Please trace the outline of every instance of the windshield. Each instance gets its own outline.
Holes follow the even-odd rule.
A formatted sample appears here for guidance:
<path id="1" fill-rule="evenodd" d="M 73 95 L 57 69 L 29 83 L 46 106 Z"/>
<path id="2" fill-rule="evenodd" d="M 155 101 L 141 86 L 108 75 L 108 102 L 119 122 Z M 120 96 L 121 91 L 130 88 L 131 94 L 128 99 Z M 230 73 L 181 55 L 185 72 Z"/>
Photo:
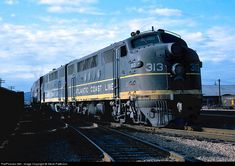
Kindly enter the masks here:
<path id="1" fill-rule="evenodd" d="M 161 35 L 161 39 L 163 43 L 180 43 L 178 44 L 183 45 L 187 46 L 186 42 L 180 38 L 177 37 L 173 35 L 166 33 L 162 33 Z"/>
<path id="2" fill-rule="evenodd" d="M 157 35 L 154 35 L 150 34 L 152 35 L 146 35 L 144 36 L 142 35 L 137 38 L 132 40 L 131 43 L 133 48 L 134 48 L 146 45 L 151 44 L 159 43 L 159 40 Z"/>

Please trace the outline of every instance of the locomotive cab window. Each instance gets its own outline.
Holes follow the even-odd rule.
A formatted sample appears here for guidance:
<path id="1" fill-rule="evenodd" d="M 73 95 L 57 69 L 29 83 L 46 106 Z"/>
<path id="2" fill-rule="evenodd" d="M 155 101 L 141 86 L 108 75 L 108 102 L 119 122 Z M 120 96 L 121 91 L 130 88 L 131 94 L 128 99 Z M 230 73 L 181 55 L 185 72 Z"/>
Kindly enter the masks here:
<path id="1" fill-rule="evenodd" d="M 111 50 L 108 50 L 103 53 L 103 57 L 105 64 L 109 63 L 113 63 L 114 59 L 114 54 L 113 49 L 109 49 Z"/>
<path id="2" fill-rule="evenodd" d="M 77 72 L 86 71 L 84 70 L 90 69 L 96 67 L 97 67 L 98 62 L 97 64 L 98 58 L 97 60 L 97 55 L 94 56 L 89 58 L 85 60 L 81 61 L 77 63 Z"/>
<path id="3" fill-rule="evenodd" d="M 179 43 L 181 45 L 187 46 L 186 42 L 180 38 L 176 36 L 166 33 L 162 33 L 161 35 L 161 39 L 163 43 Z"/>
<path id="4" fill-rule="evenodd" d="M 65 77 L 65 68 L 63 67 L 59 72 L 59 77 Z"/>
<path id="5" fill-rule="evenodd" d="M 49 81 L 52 81 L 58 79 L 58 71 L 56 71 L 50 74 L 49 75 Z"/>
<path id="6" fill-rule="evenodd" d="M 127 49 L 125 44 L 123 47 L 122 45 L 120 49 L 121 55 L 119 56 L 123 57 L 127 55 Z"/>
<path id="7" fill-rule="evenodd" d="M 72 75 L 74 72 L 74 64 L 73 64 L 69 66 L 68 67 L 68 75 Z"/>
<path id="8" fill-rule="evenodd" d="M 151 44 L 154 44 L 159 43 L 159 39 L 157 35 L 150 34 L 152 35 L 142 35 L 137 38 L 132 40 L 131 43 L 132 47 L 135 48 Z"/>

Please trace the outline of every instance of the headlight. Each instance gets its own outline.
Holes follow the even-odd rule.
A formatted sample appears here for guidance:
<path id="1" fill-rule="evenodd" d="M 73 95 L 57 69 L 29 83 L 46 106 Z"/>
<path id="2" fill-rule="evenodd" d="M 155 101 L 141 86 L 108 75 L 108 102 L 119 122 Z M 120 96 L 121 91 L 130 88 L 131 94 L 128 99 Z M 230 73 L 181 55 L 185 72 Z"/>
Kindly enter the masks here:
<path id="1" fill-rule="evenodd" d="M 185 71 L 183 66 L 179 63 L 175 63 L 172 67 L 172 73 L 176 75 L 180 76 L 184 75 Z"/>
<path id="2" fill-rule="evenodd" d="M 174 56 L 178 57 L 181 56 L 182 56 L 183 52 L 184 51 L 182 46 L 176 43 L 174 43 L 168 46 L 168 52 Z"/>

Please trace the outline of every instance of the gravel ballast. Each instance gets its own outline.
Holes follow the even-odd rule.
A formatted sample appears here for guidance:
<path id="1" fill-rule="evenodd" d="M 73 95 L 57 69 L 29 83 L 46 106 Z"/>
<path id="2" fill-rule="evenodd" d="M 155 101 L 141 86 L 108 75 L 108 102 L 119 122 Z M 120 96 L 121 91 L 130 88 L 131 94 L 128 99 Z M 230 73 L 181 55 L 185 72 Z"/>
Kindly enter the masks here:
<path id="1" fill-rule="evenodd" d="M 192 139 L 180 137 L 171 136 L 156 134 L 151 133 L 141 132 L 122 130 L 131 135 L 143 140 L 148 141 L 154 144 L 156 144 L 165 148 L 172 151 L 179 153 L 188 157 L 192 157 L 197 159 L 200 160 L 208 162 L 208 161 L 213 162 L 235 161 L 235 142 L 225 142 L 221 143 L 211 142 L 208 140 L 196 140 L 198 139 L 192 137 Z"/>

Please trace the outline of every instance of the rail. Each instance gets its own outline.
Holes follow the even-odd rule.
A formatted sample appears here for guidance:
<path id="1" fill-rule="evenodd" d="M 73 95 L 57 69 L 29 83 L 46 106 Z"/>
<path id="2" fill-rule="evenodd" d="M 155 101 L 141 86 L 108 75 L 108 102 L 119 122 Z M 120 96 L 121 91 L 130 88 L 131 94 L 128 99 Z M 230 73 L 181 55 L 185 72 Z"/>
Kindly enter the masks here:
<path id="1" fill-rule="evenodd" d="M 142 143 L 147 145 L 151 147 L 153 147 L 157 149 L 168 156 L 170 156 L 170 158 L 177 161 L 186 162 L 201 162 L 201 161 L 196 159 L 187 157 L 172 151 L 170 151 L 162 147 L 151 143 L 140 139 L 136 137 L 132 136 L 120 131 L 106 127 L 102 126 L 99 126 L 106 129 L 117 133 L 125 136 Z"/>
<path id="2" fill-rule="evenodd" d="M 94 146 L 103 154 L 103 160 L 101 161 L 108 162 L 114 162 L 114 159 L 100 147 L 93 141 L 84 134 L 77 129 L 71 125 L 68 126 L 71 128 L 82 136 Z"/>

